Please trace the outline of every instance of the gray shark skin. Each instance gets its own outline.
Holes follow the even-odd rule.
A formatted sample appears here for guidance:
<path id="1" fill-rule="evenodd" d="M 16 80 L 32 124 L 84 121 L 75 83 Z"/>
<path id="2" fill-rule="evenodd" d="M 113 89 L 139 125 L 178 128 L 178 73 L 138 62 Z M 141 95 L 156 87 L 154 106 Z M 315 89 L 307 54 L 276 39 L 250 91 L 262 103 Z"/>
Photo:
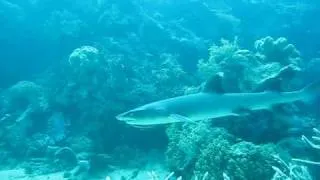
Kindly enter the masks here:
<path id="1" fill-rule="evenodd" d="M 206 92 L 176 97 L 162 100 L 150 103 L 136 108 L 116 116 L 117 119 L 131 125 L 140 127 L 181 122 L 194 122 L 209 119 L 228 116 L 233 116 L 242 114 L 238 112 L 267 109 L 276 104 L 282 103 L 286 103 L 303 100 L 304 101 L 310 100 L 320 92 L 320 81 L 319 81 L 297 91 L 287 92 L 270 92 L 248 93 L 222 93 Z"/>

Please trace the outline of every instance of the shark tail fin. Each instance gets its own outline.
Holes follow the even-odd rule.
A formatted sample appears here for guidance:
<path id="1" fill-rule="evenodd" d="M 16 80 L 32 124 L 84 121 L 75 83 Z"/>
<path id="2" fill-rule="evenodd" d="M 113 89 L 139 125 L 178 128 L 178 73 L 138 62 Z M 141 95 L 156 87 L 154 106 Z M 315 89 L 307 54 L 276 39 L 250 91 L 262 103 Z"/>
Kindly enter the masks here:
<path id="1" fill-rule="evenodd" d="M 320 80 L 319 80 L 317 81 L 316 81 L 308 85 L 302 89 L 302 92 L 312 96 L 315 96 L 320 95 Z"/>

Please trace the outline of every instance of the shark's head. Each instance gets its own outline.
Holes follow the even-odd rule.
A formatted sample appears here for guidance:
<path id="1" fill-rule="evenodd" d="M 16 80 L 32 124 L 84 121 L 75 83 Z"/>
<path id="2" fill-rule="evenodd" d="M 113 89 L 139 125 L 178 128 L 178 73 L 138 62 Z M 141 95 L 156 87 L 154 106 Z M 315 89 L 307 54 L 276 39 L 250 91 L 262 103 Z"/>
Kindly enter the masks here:
<path id="1" fill-rule="evenodd" d="M 164 124 L 168 123 L 168 117 L 169 115 L 164 109 L 151 107 L 146 107 L 142 106 L 142 107 L 137 108 L 123 113 L 116 116 L 117 119 L 131 125 L 142 126 L 147 126 L 151 125 Z"/>

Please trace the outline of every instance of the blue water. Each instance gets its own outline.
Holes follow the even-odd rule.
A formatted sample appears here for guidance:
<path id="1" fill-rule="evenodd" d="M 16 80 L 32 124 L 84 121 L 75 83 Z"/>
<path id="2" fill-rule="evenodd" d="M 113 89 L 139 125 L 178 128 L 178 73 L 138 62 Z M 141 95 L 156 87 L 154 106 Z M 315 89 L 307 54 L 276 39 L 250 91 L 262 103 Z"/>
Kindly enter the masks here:
<path id="1" fill-rule="evenodd" d="M 173 171 L 172 180 L 181 176 L 185 179 L 203 178 L 207 172 L 207 179 L 286 179 L 275 172 L 275 166 L 290 178 L 295 179 L 283 163 L 287 164 L 295 174 L 302 174 L 299 179 L 320 179 L 316 164 L 320 159 L 318 146 L 313 147 L 301 138 L 302 134 L 316 144 L 320 135 L 315 129 L 319 128 L 319 99 L 316 92 L 311 100 L 276 104 L 260 111 L 248 111 L 240 116 L 205 120 L 195 123 L 185 122 L 147 127 L 134 127 L 115 119 L 116 115 L 150 102 L 201 91 L 206 83 L 227 93 L 251 93 L 265 91 L 295 91 L 319 80 L 320 64 L 320 26 L 317 18 L 320 13 L 320 2 L 315 0 L 219 0 L 215 1 L 203 0 L 117 0 L 42 0 L 0 0 L 0 179 L 10 179 L 6 170 L 23 170 L 23 178 L 42 176 L 52 178 L 52 173 L 58 173 L 57 177 L 84 179 L 104 179 L 109 176 L 113 179 L 153 179 L 153 171 L 163 179 Z M 218 73 L 225 74 L 221 79 L 211 79 Z M 279 162 L 273 155 L 279 155 L 283 162 Z"/>

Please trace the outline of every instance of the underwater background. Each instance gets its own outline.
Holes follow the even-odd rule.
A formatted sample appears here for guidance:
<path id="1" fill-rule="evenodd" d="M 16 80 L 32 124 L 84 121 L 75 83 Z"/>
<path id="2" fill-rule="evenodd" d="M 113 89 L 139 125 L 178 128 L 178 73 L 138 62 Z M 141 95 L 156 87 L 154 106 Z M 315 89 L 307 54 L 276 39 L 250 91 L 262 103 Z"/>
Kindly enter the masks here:
<path id="1" fill-rule="evenodd" d="M 309 102 L 296 102 L 278 105 L 270 109 L 251 112 L 243 116 L 218 118 L 195 123 L 185 122 L 146 128 L 136 128 L 115 119 L 116 115 L 141 105 L 162 99 L 200 92 L 204 84 L 216 74 L 223 73 L 222 84 L 225 92 L 236 93 L 247 93 L 280 90 L 285 91 L 298 90 L 315 81 L 320 80 L 320 1 L 312 0 L 119 0 L 0 0 L 0 179 L 35 180 L 49 179 L 92 180 L 171 180 L 176 179 L 197 180 L 301 180 L 320 179 L 320 102 L 319 98 Z"/>

